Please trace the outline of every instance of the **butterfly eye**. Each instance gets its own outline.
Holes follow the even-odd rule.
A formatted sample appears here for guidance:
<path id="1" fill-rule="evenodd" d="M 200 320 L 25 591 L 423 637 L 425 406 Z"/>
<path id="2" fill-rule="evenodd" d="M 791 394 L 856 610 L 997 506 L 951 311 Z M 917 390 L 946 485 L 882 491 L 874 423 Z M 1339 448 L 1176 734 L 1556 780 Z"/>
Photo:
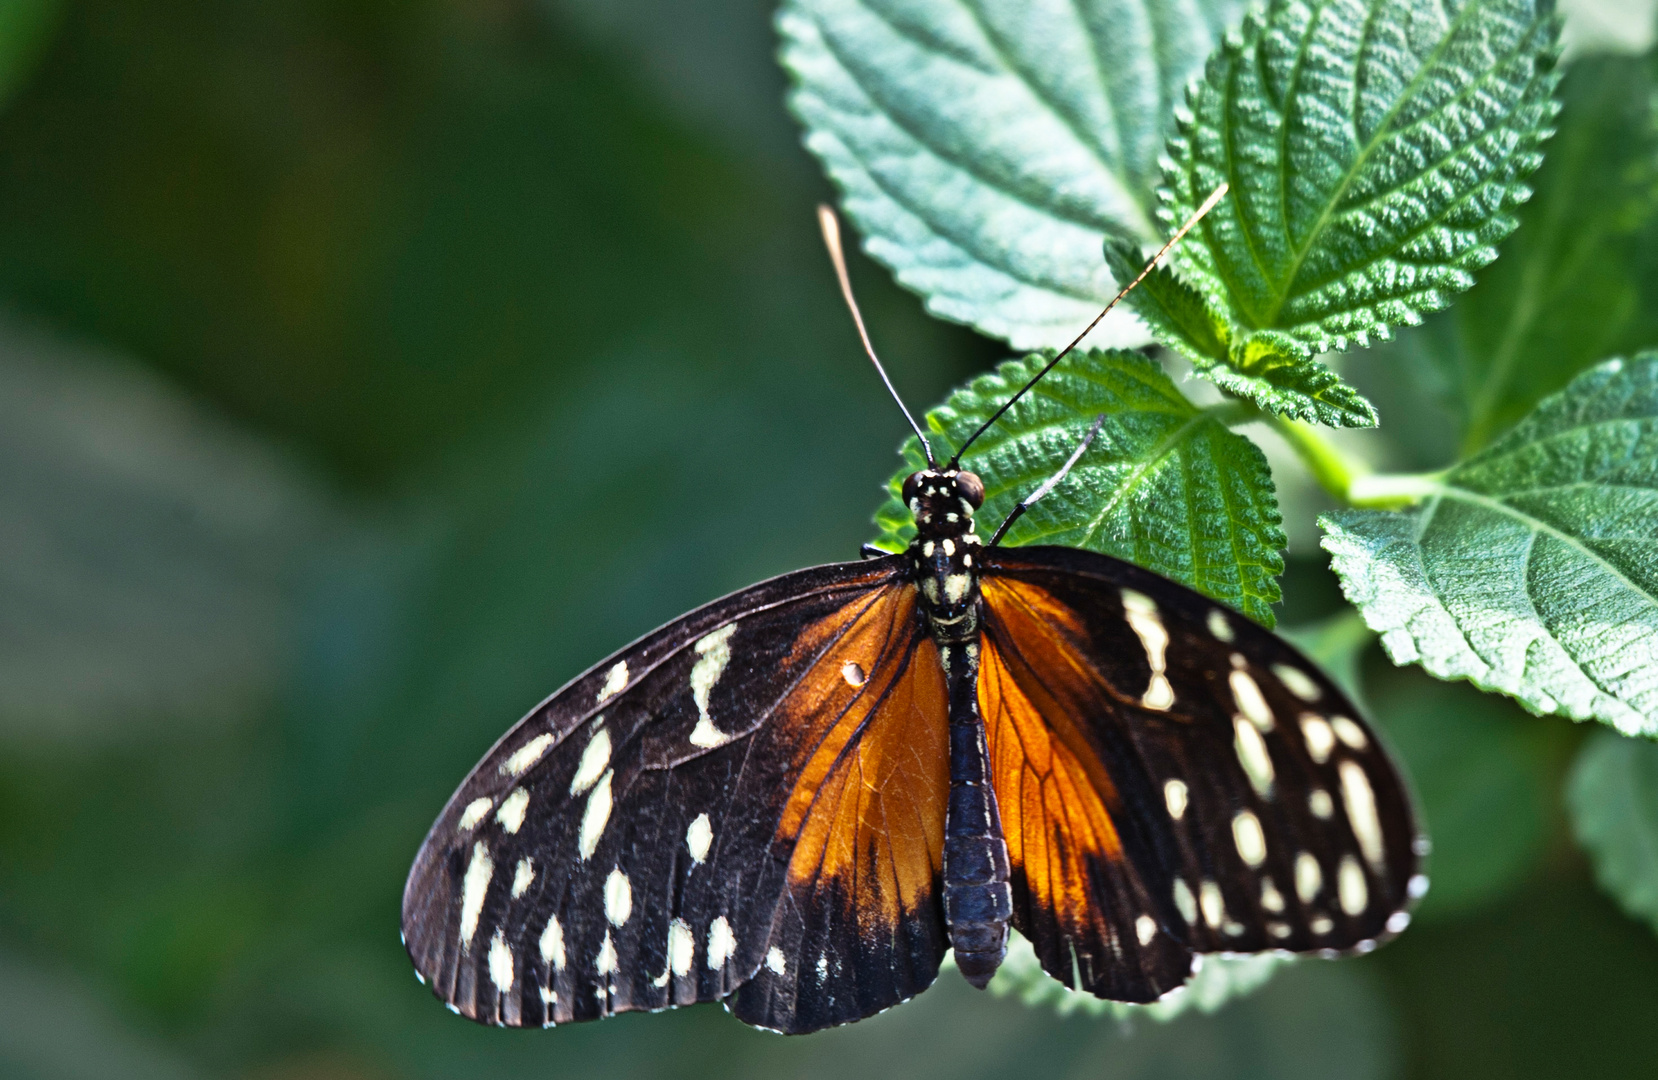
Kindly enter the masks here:
<path id="1" fill-rule="evenodd" d="M 957 485 L 960 495 L 970 503 L 975 510 L 982 506 L 985 494 L 984 485 L 982 479 L 974 473 L 963 471 L 957 475 Z"/>
<path id="2" fill-rule="evenodd" d="M 923 473 L 919 471 L 908 476 L 902 485 L 902 500 L 907 507 L 912 500 L 918 497 Z"/>

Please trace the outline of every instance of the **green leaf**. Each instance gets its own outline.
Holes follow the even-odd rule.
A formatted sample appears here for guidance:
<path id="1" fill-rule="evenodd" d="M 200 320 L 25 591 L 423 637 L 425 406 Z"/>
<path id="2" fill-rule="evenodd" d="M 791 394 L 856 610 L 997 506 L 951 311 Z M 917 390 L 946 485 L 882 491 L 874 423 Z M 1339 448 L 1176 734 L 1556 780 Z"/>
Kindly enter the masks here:
<path id="1" fill-rule="evenodd" d="M 789 104 L 807 128 L 806 143 L 841 189 L 846 212 L 864 234 L 868 251 L 923 297 L 934 314 L 976 327 L 1021 349 L 1062 346 L 1093 318 L 1116 289 L 1098 254 L 1106 233 L 1148 241 L 1156 239 L 1153 187 L 1178 96 L 1242 5 L 1235 0 L 924 0 L 787 0 L 779 15 L 783 62 L 796 82 Z M 1126 312 L 1112 315 L 1089 339 L 1096 345 L 1143 343 L 1145 332 Z"/>
<path id="2" fill-rule="evenodd" d="M 1233 190 L 1173 254 L 1175 269 L 1228 315 L 1235 341 L 1261 329 L 1277 331 L 1303 355 L 1367 345 L 1444 304 L 1472 284 L 1471 272 L 1495 258 L 1495 245 L 1515 227 L 1509 210 L 1527 196 L 1520 179 L 1536 167 L 1551 116 L 1555 23 L 1542 0 L 1324 0 L 1312 3 L 1275 0 L 1263 14 L 1253 12 L 1210 61 L 1171 146 L 1160 217 L 1171 226 L 1187 217 L 1224 180 Z"/>
<path id="3" fill-rule="evenodd" d="M 1391 349 L 1423 384 L 1434 388 L 1460 423 L 1463 453 L 1474 452 L 1589 365 L 1605 357 L 1658 342 L 1658 274 L 1640 274 L 1637 261 L 1658 242 L 1658 90 L 1651 59 L 1609 58 L 1581 61 L 1570 68 L 1562 84 L 1564 104 L 1547 160 L 1535 177 L 1535 195 L 1519 212 L 1520 227 L 1503 246 L 1503 256 L 1452 309 L 1403 334 Z"/>
<path id="4" fill-rule="evenodd" d="M 1509 694 L 1534 711 L 1604 721 L 1625 734 L 1658 732 L 1658 357 L 1650 352 L 1630 361 L 1612 360 L 1586 372 L 1489 449 L 1423 486 L 1424 504 L 1405 512 L 1346 510 L 1324 516 L 1325 547 L 1347 593 L 1396 664 L 1419 662 L 1437 678 L 1468 679 L 1483 689 Z"/>
<path id="5" fill-rule="evenodd" d="M 1136 352 L 1073 353 L 972 446 L 962 464 L 985 479 L 986 501 L 979 515 L 986 538 L 1020 500 L 1060 468 L 1098 414 L 1107 418 L 1095 442 L 1064 482 L 1014 524 L 1005 542 L 1011 545 L 1045 543 L 1092 549 L 1125 559 L 1189 585 L 1270 627 L 1284 540 L 1271 477 L 1264 456 L 1255 445 L 1185 398 L 1155 362 Z M 957 391 L 927 417 L 937 452 L 946 457 L 1044 364 L 1048 356 L 1038 354 L 1006 362 Z M 906 466 L 890 480 L 888 501 L 876 514 L 880 546 L 900 551 L 914 534 L 909 513 L 897 497 L 903 478 L 924 463 L 913 437 L 904 447 Z"/>
<path id="6" fill-rule="evenodd" d="M 1157 1002 L 1139 1005 L 1100 999 L 1091 994 L 1070 989 L 1044 972 L 1029 941 L 1017 932 L 1010 933 L 1006 959 L 986 988 L 995 995 L 1014 997 L 1026 1005 L 1052 1007 L 1063 1016 L 1080 1011 L 1094 1016 L 1108 1015 L 1123 1019 L 1143 1017 L 1165 1022 L 1193 1009 L 1207 1015 L 1235 998 L 1248 994 L 1264 985 L 1279 968 L 1294 961 L 1287 953 L 1231 956 L 1208 956 L 1182 989 Z"/>
<path id="7" fill-rule="evenodd" d="M 1658 744 L 1600 732 L 1585 743 L 1574 763 L 1566 787 L 1567 811 L 1577 840 L 1591 858 L 1598 883 L 1632 917 L 1643 920 L 1658 930 Z"/>
<path id="8" fill-rule="evenodd" d="M 1319 361 L 1303 355 L 1297 343 L 1269 330 L 1235 337 L 1229 321 L 1203 294 L 1178 278 L 1167 267 L 1159 265 L 1127 296 L 1131 306 L 1152 330 L 1159 342 L 1186 357 L 1197 371 L 1228 392 L 1281 415 L 1334 426 L 1374 427 L 1378 420 L 1372 405 Z M 1107 263 L 1118 278 L 1131 281 L 1145 263 L 1138 246 L 1108 237 L 1104 247 Z"/>

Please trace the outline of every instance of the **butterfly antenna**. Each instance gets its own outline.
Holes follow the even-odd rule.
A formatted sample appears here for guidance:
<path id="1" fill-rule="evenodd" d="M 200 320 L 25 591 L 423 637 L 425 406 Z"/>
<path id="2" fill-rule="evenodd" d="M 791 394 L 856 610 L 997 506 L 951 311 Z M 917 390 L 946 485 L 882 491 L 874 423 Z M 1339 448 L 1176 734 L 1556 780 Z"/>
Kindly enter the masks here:
<path id="1" fill-rule="evenodd" d="M 1029 508 L 1052 491 L 1063 479 L 1084 454 L 1103 426 L 1106 414 L 1098 414 L 1081 442 L 1057 472 L 1017 505 L 1002 523 L 986 546 L 991 547 L 996 546 L 1014 522 Z"/>
<path id="2" fill-rule="evenodd" d="M 1088 336 L 1103 319 L 1120 301 L 1149 275 L 1163 257 L 1205 216 L 1216 206 L 1229 190 L 1229 184 L 1223 181 L 1195 212 L 1149 261 L 1138 275 L 1119 292 L 1073 341 L 1057 354 L 1013 396 L 995 411 L 958 449 L 947 468 L 954 469 L 969 446 Z"/>
<path id="3" fill-rule="evenodd" d="M 824 240 L 834 267 L 844 299 L 853 319 L 865 351 L 895 401 L 919 439 L 929 466 L 934 468 L 936 463 L 927 437 L 900 397 L 874 350 L 852 290 L 843 252 L 838 217 L 830 207 L 820 204 L 818 208 L 818 217 Z"/>

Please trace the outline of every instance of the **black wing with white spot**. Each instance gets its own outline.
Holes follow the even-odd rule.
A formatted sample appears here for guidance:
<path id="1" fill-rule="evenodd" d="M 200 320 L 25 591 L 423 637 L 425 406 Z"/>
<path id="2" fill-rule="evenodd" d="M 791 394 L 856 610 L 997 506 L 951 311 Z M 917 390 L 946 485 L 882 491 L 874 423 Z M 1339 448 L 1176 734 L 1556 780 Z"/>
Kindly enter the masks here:
<path id="1" fill-rule="evenodd" d="M 1074 876 L 1102 883 L 1131 866 L 1147 910 L 1112 913 L 1117 925 L 1084 953 L 1109 976 L 1113 957 L 1142 953 L 1164 933 L 1194 952 L 1366 951 L 1407 924 L 1409 907 L 1427 886 L 1418 869 L 1423 848 L 1405 779 L 1353 705 L 1330 680 L 1281 638 L 1191 590 L 1116 559 L 1070 548 L 1030 547 L 986 552 L 986 645 L 1056 733 L 1068 732 L 1073 752 L 1101 768 L 1095 790 L 1109 812 L 1113 837 L 1070 853 L 1087 865 Z M 1016 868 L 1016 923 L 1032 940 L 1051 975 L 1072 983 L 1078 947 L 1064 913 L 1064 889 L 1036 890 Z M 998 777 L 998 800 L 1005 808 L 1016 794 Z M 1104 994 L 1111 978 L 1084 979 L 1085 988 Z"/>
<path id="2" fill-rule="evenodd" d="M 728 997 L 752 981 L 758 988 L 732 1000 L 734 1012 L 750 1023 L 794 1032 L 855 1019 L 919 992 L 933 979 L 945 946 L 935 861 L 926 852 L 919 808 L 930 778 L 894 773 L 887 784 L 889 821 L 870 835 L 839 836 L 834 827 L 846 813 L 879 820 L 879 788 L 851 777 L 864 801 L 820 807 L 816 789 L 831 788 L 848 758 L 866 769 L 887 741 L 913 763 L 908 745 L 892 738 L 897 707 L 944 716 L 915 686 L 917 649 L 931 648 L 913 615 L 913 589 L 899 579 L 900 558 L 810 569 L 774 579 L 699 609 L 623 650 L 557 692 L 510 731 L 468 776 L 439 818 L 417 857 L 404 894 L 404 942 L 424 980 L 455 1010 L 482 1023 L 539 1026 Z M 874 848 L 892 872 L 859 876 L 855 848 Z"/>

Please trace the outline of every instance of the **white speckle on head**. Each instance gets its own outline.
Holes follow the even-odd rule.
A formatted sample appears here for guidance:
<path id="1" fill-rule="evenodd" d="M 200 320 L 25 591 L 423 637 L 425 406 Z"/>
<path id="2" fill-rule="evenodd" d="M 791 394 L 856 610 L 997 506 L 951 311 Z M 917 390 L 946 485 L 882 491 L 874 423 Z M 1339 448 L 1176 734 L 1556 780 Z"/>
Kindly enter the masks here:
<path id="1" fill-rule="evenodd" d="M 604 886 L 603 899 L 606 918 L 613 926 L 620 927 L 628 921 L 632 910 L 632 896 L 630 880 L 618 867 L 613 869 L 606 879 Z"/>
<path id="2" fill-rule="evenodd" d="M 629 673 L 626 661 L 622 660 L 617 662 L 608 672 L 604 683 L 597 695 L 596 704 L 601 704 L 622 691 L 627 685 Z"/>
<path id="3" fill-rule="evenodd" d="M 1309 852 L 1303 851 L 1297 855 L 1295 865 L 1295 885 L 1297 895 L 1304 904 L 1311 903 L 1321 891 L 1323 883 L 1323 875 L 1316 857 Z"/>
<path id="4" fill-rule="evenodd" d="M 698 640 L 693 647 L 699 656 L 691 671 L 689 680 L 699 719 L 689 738 L 692 744 L 704 748 L 718 747 L 732 738 L 716 728 L 709 713 L 709 702 L 714 688 L 730 661 L 731 655 L 730 642 L 738 623 L 732 622 Z"/>
<path id="5" fill-rule="evenodd" d="M 921 589 L 929 601 L 935 604 L 939 603 L 940 595 L 938 585 L 936 578 L 930 577 L 925 577 L 921 583 Z"/>
<path id="6" fill-rule="evenodd" d="M 1200 890 L 1200 904 L 1205 922 L 1213 929 L 1219 929 L 1226 918 L 1223 896 L 1217 883 L 1207 879 L 1202 882 Z"/>
<path id="7" fill-rule="evenodd" d="M 947 557 L 953 557 L 955 554 L 955 545 L 953 539 L 947 538 L 942 541 L 941 547 L 944 553 Z M 955 520 L 953 514 L 949 520 Z"/>
<path id="8" fill-rule="evenodd" d="M 1403 932 L 1409 925 L 1411 921 L 1411 916 L 1409 912 L 1401 910 L 1390 915 L 1385 925 L 1386 930 L 1393 935 Z"/>
<path id="9" fill-rule="evenodd" d="M 1177 820 L 1181 820 L 1188 804 L 1188 789 L 1186 784 L 1178 779 L 1170 779 L 1164 783 L 1164 792 L 1166 804 L 1171 817 Z"/>
<path id="10" fill-rule="evenodd" d="M 946 522 L 952 524 L 956 523 L 960 520 L 959 515 L 953 512 L 946 513 Z"/>
<path id="11" fill-rule="evenodd" d="M 1310 928 L 1315 935 L 1325 935 L 1331 932 L 1334 925 L 1332 920 L 1326 916 L 1320 915 L 1313 918 L 1310 922 Z"/>
<path id="12" fill-rule="evenodd" d="M 1189 924 L 1195 924 L 1197 916 L 1197 908 L 1196 901 L 1184 878 L 1176 877 L 1172 890 L 1173 896 L 1176 906 L 1182 917 Z"/>
<path id="13" fill-rule="evenodd" d="M 1242 810 L 1233 817 L 1232 828 L 1236 848 L 1244 862 L 1252 868 L 1260 866 L 1266 859 L 1266 842 L 1260 821 L 1254 813 L 1248 810 Z"/>
<path id="14" fill-rule="evenodd" d="M 581 859 L 585 860 L 593 854 L 608 822 L 613 803 L 611 786 L 613 770 L 606 770 L 590 793 L 582 818 L 578 841 L 578 849 Z"/>
<path id="15" fill-rule="evenodd" d="M 514 983 L 515 975 L 515 966 L 513 953 L 504 940 L 503 932 L 498 928 L 492 937 L 488 956 L 488 968 L 490 977 L 499 992 L 503 994 L 510 992 Z"/>
<path id="16" fill-rule="evenodd" d="M 1207 627 L 1212 636 L 1223 643 L 1231 643 L 1234 639 L 1234 632 L 1225 614 L 1218 609 L 1211 609 L 1207 617 Z"/>
<path id="17" fill-rule="evenodd" d="M 553 916 L 549 920 L 539 940 L 539 950 L 542 960 L 554 970 L 561 970 L 565 967 L 566 959 L 564 940 L 561 923 L 557 917 Z"/>
<path id="18" fill-rule="evenodd" d="M 1262 732 L 1270 732 L 1274 726 L 1274 716 L 1256 681 L 1244 670 L 1236 669 L 1229 673 L 1229 683 L 1239 712 Z"/>
<path id="19" fill-rule="evenodd" d="M 457 827 L 459 832 L 465 832 L 470 830 L 486 817 L 493 806 L 493 799 L 488 797 L 481 797 L 470 802 L 465 808 L 459 820 Z"/>
<path id="20" fill-rule="evenodd" d="M 543 756 L 554 741 L 554 734 L 544 733 L 526 743 L 508 758 L 499 768 L 499 773 L 505 776 L 516 777 L 520 776 L 533 766 Z"/>
<path id="21" fill-rule="evenodd" d="M 950 604 L 960 603 L 967 593 L 972 583 L 972 576 L 965 574 L 949 574 L 944 578 L 944 594 L 946 601 Z"/>
<path id="22" fill-rule="evenodd" d="M 973 564 L 972 556 L 969 554 L 964 554 L 962 558 L 963 567 L 971 567 Z"/>
<path id="23" fill-rule="evenodd" d="M 595 958 L 594 967 L 597 974 L 603 975 L 612 974 L 619 970 L 618 955 L 615 948 L 611 932 L 607 930 L 599 951 Z"/>
<path id="24" fill-rule="evenodd" d="M 1333 814 L 1333 801 L 1329 793 L 1321 788 L 1315 788 L 1310 791 L 1308 799 L 1309 809 L 1314 816 L 1322 820 L 1328 820 Z"/>
<path id="25" fill-rule="evenodd" d="M 1280 663 L 1272 666 L 1272 671 L 1289 692 L 1303 701 L 1311 703 L 1316 701 L 1323 695 L 1320 687 L 1308 674 L 1293 666 Z"/>
<path id="26" fill-rule="evenodd" d="M 584 749 L 570 786 L 571 796 L 579 796 L 594 785 L 609 765 L 612 751 L 611 741 L 607 728 L 600 726 L 593 733 Z"/>
<path id="27" fill-rule="evenodd" d="M 524 788 L 515 788 L 502 802 L 496 816 L 499 823 L 508 834 L 516 834 L 522 826 L 529 802 L 529 793 Z"/>
<path id="28" fill-rule="evenodd" d="M 843 678 L 848 685 L 854 688 L 861 688 L 867 680 L 867 676 L 863 668 L 854 661 L 849 660 L 843 663 L 841 671 Z"/>
<path id="29" fill-rule="evenodd" d="M 713 831 L 708 813 L 700 813 L 688 826 L 686 836 L 686 845 L 694 863 L 699 865 L 705 861 L 713 839 Z"/>
<path id="30" fill-rule="evenodd" d="M 471 942 L 476 933 L 484 902 L 494 871 L 493 859 L 482 840 L 474 843 L 472 856 L 462 880 L 462 904 L 459 933 L 463 950 L 469 950 Z"/>
<path id="31" fill-rule="evenodd" d="M 1243 717 L 1234 717 L 1236 754 L 1253 787 L 1264 798 L 1270 796 L 1275 776 L 1274 768 L 1264 740 L 1258 728 Z"/>
<path id="32" fill-rule="evenodd" d="M 535 874 L 533 861 L 529 856 L 521 857 L 517 863 L 511 888 L 511 898 L 516 899 L 522 897 L 534 880 Z"/>
<path id="33" fill-rule="evenodd" d="M 1350 718 L 1343 716 L 1333 716 L 1330 722 L 1335 734 L 1339 740 L 1353 750 L 1364 750 L 1368 744 L 1368 739 L 1362 727 Z"/>
<path id="34" fill-rule="evenodd" d="M 714 919 L 710 925 L 707 938 L 707 966 L 711 969 L 721 969 L 735 953 L 737 942 L 728 922 L 723 915 Z"/>
<path id="35" fill-rule="evenodd" d="M 1428 892 L 1429 886 L 1429 879 L 1424 875 L 1418 874 L 1412 876 L 1407 883 L 1407 896 L 1412 900 L 1418 900 Z"/>
<path id="36" fill-rule="evenodd" d="M 694 935 L 688 923 L 681 919 L 675 918 L 670 924 L 667 942 L 667 955 L 669 967 L 676 976 L 683 977 L 689 973 L 693 965 L 695 948 Z"/>
<path id="37" fill-rule="evenodd" d="M 1364 911 L 1368 903 L 1368 887 L 1364 872 L 1357 859 L 1351 855 L 1343 856 L 1338 868 L 1337 890 L 1340 906 L 1349 916 L 1356 916 Z"/>
<path id="38" fill-rule="evenodd" d="M 768 951 L 765 960 L 766 967 L 775 974 L 784 975 L 786 968 L 786 961 L 781 949 L 773 945 Z"/>
<path id="39" fill-rule="evenodd" d="M 1342 761 L 1339 766 L 1340 780 L 1344 808 L 1366 860 L 1379 868 L 1384 860 L 1383 836 L 1374 795 L 1363 768 L 1353 761 Z"/>
<path id="40" fill-rule="evenodd" d="M 933 556 L 935 549 L 934 541 L 928 540 L 923 543 L 922 550 L 924 557 L 929 558 Z"/>
<path id="41" fill-rule="evenodd" d="M 1309 754 L 1316 764 L 1323 764 L 1327 762 L 1335 744 L 1335 735 L 1329 724 L 1323 717 L 1310 713 L 1301 715 L 1300 724 Z"/>
<path id="42" fill-rule="evenodd" d="M 1149 945 L 1156 933 L 1157 927 L 1155 920 L 1147 914 L 1140 914 L 1136 920 L 1136 935 L 1141 947 Z"/>
<path id="43" fill-rule="evenodd" d="M 1292 930 L 1288 924 L 1280 921 L 1272 921 L 1267 924 L 1268 932 L 1276 939 L 1283 940 L 1291 936 Z"/>
<path id="44" fill-rule="evenodd" d="M 1121 594 L 1125 616 L 1132 630 L 1139 639 L 1147 659 L 1150 675 L 1147 688 L 1142 698 L 1142 706 L 1163 712 L 1172 706 L 1174 699 L 1173 689 L 1166 676 L 1166 651 L 1170 639 L 1154 601 L 1144 594 L 1132 589 L 1122 589 Z"/>
<path id="45" fill-rule="evenodd" d="M 1270 877 L 1263 877 L 1261 885 L 1261 904 L 1266 910 L 1277 913 L 1285 910 L 1285 900 Z"/>

